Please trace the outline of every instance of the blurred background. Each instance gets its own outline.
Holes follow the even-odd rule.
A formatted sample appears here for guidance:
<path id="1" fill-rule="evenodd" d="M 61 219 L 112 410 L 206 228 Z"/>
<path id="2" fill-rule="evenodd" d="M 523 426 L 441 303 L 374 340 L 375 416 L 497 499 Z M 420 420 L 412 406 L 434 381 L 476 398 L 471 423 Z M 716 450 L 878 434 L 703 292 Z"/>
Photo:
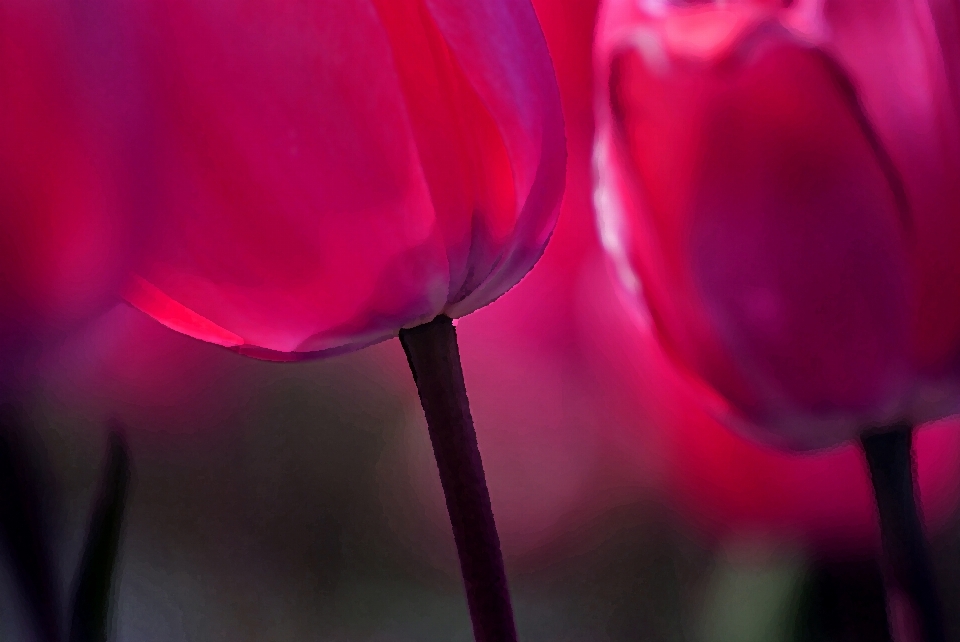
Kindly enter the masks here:
<path id="1" fill-rule="evenodd" d="M 401 348 L 396 341 L 325 361 L 289 364 L 259 362 L 176 334 L 122 305 L 56 354 L 30 402 L 33 448 L 51 475 L 48 500 L 65 595 L 78 560 L 106 449 L 105 421 L 114 416 L 127 426 L 134 473 L 115 588 L 117 641 L 397 641 L 472 640 L 454 548 L 423 418 Z M 464 369 L 512 585 L 521 639 L 529 641 L 667 641 L 888 640 L 880 575 L 873 558 L 879 549 L 865 470 L 854 447 L 815 456 L 793 457 L 759 449 L 696 410 L 683 382 L 667 370 L 649 337 L 612 300 L 601 265 L 581 274 L 580 319 L 535 320 L 557 302 L 551 297 L 521 296 L 526 283 L 495 305 L 459 323 Z M 928 427 L 920 434 L 921 484 L 945 603 L 960 599 L 960 522 L 957 518 L 958 425 Z M 0 599 L 2 639 L 26 639 L 9 584 Z M 954 635 L 960 633 L 960 622 L 950 609 Z"/>
<path id="2" fill-rule="evenodd" d="M 511 582 L 521 639 L 531 642 L 886 640 L 878 536 L 865 467 L 853 446 L 810 456 L 787 456 L 753 445 L 727 430 L 698 406 L 695 387 L 671 369 L 657 347 L 642 311 L 623 306 L 613 286 L 593 224 L 591 43 L 596 1 L 535 3 L 557 68 L 567 125 L 569 165 L 561 222 L 541 262 L 516 289 L 458 324 L 464 371 Z M 125 424 L 135 471 L 115 586 L 117 641 L 470 641 L 471 635 L 450 529 L 415 389 L 397 340 L 324 361 L 287 364 L 261 362 L 176 334 L 123 304 L 45 356 L 25 406 L 34 427 L 28 438 L 49 477 L 49 516 L 56 538 L 64 592 L 72 580 L 106 448 L 105 422 L 113 417 Z M 945 604 L 960 603 L 960 426 L 954 421 L 924 428 L 917 441 L 921 494 Z M 10 582 L 0 582 L 0 638 L 17 640 L 24 630 Z M 951 639 L 960 639 L 960 614 L 949 608 Z"/>

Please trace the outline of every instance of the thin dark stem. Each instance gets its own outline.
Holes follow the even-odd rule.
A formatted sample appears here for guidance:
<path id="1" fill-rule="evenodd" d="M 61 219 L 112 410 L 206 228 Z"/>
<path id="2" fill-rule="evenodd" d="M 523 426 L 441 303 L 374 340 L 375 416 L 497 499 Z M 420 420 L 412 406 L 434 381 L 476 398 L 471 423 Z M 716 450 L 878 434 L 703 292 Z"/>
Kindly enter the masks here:
<path id="1" fill-rule="evenodd" d="M 46 642 L 56 642 L 59 636 L 60 622 L 54 569 L 50 549 L 49 536 L 42 513 L 45 499 L 42 495 L 40 467 L 34 460 L 23 434 L 25 428 L 18 410 L 7 402 L 0 406 L 0 537 L 7 552 L 29 610 L 34 628 L 40 639 Z"/>
<path id="2" fill-rule="evenodd" d="M 814 560 L 809 573 L 804 598 L 798 613 L 800 619 L 797 642 L 823 642 L 827 640 L 842 640 L 846 642 L 894 642 L 887 617 L 884 583 L 880 565 L 876 559 L 852 559 L 846 556 L 842 559 L 823 558 Z"/>
<path id="3" fill-rule="evenodd" d="M 120 432 L 115 429 L 110 435 L 105 470 L 96 504 L 92 516 L 81 563 L 75 582 L 70 634 L 70 642 L 105 642 L 110 638 L 111 620 L 112 582 L 119 548 L 124 510 L 131 474 L 128 451 Z"/>
<path id="4" fill-rule="evenodd" d="M 864 435 L 861 440 L 870 472 L 877 502 L 886 566 L 890 582 L 894 584 L 908 600 L 923 642 L 946 642 L 940 599 L 936 587 L 928 546 L 924 535 L 915 493 L 915 470 L 912 452 L 912 427 L 908 425 L 896 425 L 885 431 Z"/>
<path id="5" fill-rule="evenodd" d="M 457 548 L 476 642 L 515 642 L 517 638 L 501 550 L 464 383 L 455 331 L 450 318 L 440 315 L 431 322 L 399 333 L 413 374 L 427 422 Z"/>

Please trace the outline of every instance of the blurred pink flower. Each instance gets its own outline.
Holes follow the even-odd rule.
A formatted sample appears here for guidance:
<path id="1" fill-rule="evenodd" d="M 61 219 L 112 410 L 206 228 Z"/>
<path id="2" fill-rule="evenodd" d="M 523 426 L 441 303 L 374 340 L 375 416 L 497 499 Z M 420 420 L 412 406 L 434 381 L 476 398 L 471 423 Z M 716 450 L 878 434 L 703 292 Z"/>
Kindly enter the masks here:
<path id="1" fill-rule="evenodd" d="M 154 162 L 142 186 L 165 220 L 143 258 L 126 298 L 168 326 L 189 335 L 263 358 L 285 359 L 367 346 L 443 314 L 458 318 L 492 301 L 520 280 L 540 256 L 554 226 L 563 187 L 565 153 L 562 116 L 554 73 L 534 11 L 527 2 L 460 3 L 449 0 L 402 0 L 242 3 L 200 0 L 100 2 L 102 14 L 113 16 L 125 42 L 136 43 L 138 81 L 130 84 L 150 98 L 145 124 Z"/>
<path id="2" fill-rule="evenodd" d="M 960 266 L 955 249 L 960 245 L 960 194 L 956 180 L 960 167 L 958 22 L 954 3 L 892 0 L 869 4 L 843 0 L 721 3 L 680 6 L 661 1 L 608 0 L 601 11 L 597 44 L 599 216 L 602 236 L 629 296 L 643 300 L 667 352 L 679 366 L 704 382 L 702 397 L 711 397 L 714 410 L 752 436 L 780 447 L 803 450 L 833 445 L 852 438 L 867 428 L 903 420 L 921 423 L 957 412 L 960 399 Z"/>
<path id="3" fill-rule="evenodd" d="M 820 551 L 863 551 L 864 546 L 879 549 L 880 539 L 870 481 L 862 455 L 852 443 L 817 453 L 786 453 L 756 443 L 732 432 L 703 408 L 701 384 L 677 370 L 658 342 L 653 328 L 637 322 L 636 312 L 622 305 L 612 278 L 605 285 L 606 265 L 598 264 L 584 281 L 592 286 L 581 288 L 581 322 L 584 354 L 591 356 L 588 371 L 599 384 L 602 406 L 609 414 L 605 426 L 606 452 L 616 454 L 605 465 L 624 471 L 622 484 L 649 488 L 708 539 L 718 541 L 743 540 L 787 543 Z M 917 433 L 915 447 L 920 497 L 926 522 L 933 532 L 945 525 L 956 509 L 960 491 L 960 423 L 954 419 L 934 423 Z"/>
<path id="4" fill-rule="evenodd" d="M 6 358 L 58 336 L 116 301 L 131 249 L 132 227 L 120 215 L 119 196 L 110 168 L 107 140 L 99 138 L 95 129 L 78 69 L 68 4 L 55 0 L 8 0 L 0 4 L 0 348 Z"/>

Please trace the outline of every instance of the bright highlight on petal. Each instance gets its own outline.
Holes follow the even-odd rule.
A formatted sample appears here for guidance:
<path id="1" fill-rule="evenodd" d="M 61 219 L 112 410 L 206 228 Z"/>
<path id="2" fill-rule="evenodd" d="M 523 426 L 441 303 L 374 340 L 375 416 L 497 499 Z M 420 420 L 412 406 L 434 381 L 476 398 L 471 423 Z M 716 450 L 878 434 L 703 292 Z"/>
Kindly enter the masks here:
<path id="1" fill-rule="evenodd" d="M 565 138 L 556 79 L 539 25 L 530 3 L 499 0 L 474 4 L 433 0 L 341 0 L 229 3 L 204 0 L 99 0 L 95 5 L 104 15 L 90 23 L 113 26 L 135 73 L 126 89 L 143 95 L 125 102 L 144 106 L 138 114 L 145 166 L 130 191 L 163 215 L 135 272 L 170 300 L 135 303 L 171 328 L 222 345 L 234 345 L 243 336 L 244 352 L 258 356 L 273 352 L 328 353 L 358 348 L 440 315 L 463 316 L 493 300 L 518 282 L 538 260 L 555 225 L 565 176 Z"/>
<path id="2" fill-rule="evenodd" d="M 165 326 L 194 338 L 227 347 L 236 347 L 244 344 L 243 338 L 224 329 L 185 307 L 139 276 L 134 275 L 122 295 L 130 304 L 142 312 L 159 320 Z"/>

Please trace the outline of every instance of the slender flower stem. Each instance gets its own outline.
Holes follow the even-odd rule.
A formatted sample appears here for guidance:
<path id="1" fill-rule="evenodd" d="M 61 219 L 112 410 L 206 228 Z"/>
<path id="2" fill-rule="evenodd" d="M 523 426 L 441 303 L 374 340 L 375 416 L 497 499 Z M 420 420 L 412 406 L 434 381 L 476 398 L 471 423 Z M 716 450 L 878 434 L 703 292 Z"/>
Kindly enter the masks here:
<path id="1" fill-rule="evenodd" d="M 116 425 L 109 438 L 109 445 L 105 468 L 97 501 L 93 512 L 81 562 L 75 582 L 69 642 L 107 642 L 110 638 L 113 576 L 119 549 L 124 511 L 131 475 L 129 455 L 120 431 Z"/>
<path id="2" fill-rule="evenodd" d="M 501 550 L 464 383 L 455 329 L 450 318 L 442 315 L 428 323 L 399 332 L 415 381 L 425 415 L 457 548 L 476 642 L 515 642 L 517 638 Z"/>
<path id="3" fill-rule="evenodd" d="M 940 601 L 936 588 L 931 560 L 918 509 L 914 486 L 915 471 L 912 453 L 912 426 L 903 424 L 890 427 L 887 431 L 865 434 L 861 439 L 873 484 L 879 515 L 882 539 L 889 581 L 897 587 L 908 600 L 923 642 L 942 642 L 946 640 Z"/>
<path id="4" fill-rule="evenodd" d="M 858 559 L 845 556 L 841 558 L 824 557 L 813 560 L 803 601 L 799 613 L 797 642 L 823 642 L 827 640 L 850 642 L 895 642 L 889 626 L 882 568 L 875 558 Z"/>
<path id="5" fill-rule="evenodd" d="M 60 621 L 54 567 L 50 550 L 49 534 L 45 528 L 43 514 L 44 501 L 40 471 L 22 434 L 25 427 L 20 412 L 7 402 L 0 406 L 0 538 L 10 558 L 39 640 L 46 642 L 56 642 L 60 634 Z"/>

